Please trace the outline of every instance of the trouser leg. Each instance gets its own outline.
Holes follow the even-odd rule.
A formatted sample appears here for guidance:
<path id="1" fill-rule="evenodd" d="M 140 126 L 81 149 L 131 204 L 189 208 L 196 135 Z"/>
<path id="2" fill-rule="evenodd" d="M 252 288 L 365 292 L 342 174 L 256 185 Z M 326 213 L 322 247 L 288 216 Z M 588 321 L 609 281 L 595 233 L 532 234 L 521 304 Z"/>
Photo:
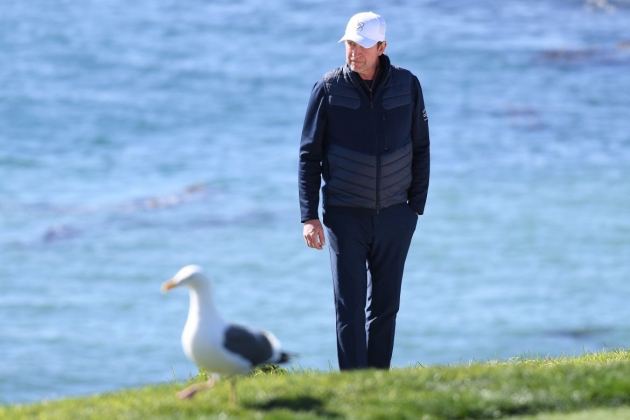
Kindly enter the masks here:
<path id="1" fill-rule="evenodd" d="M 366 320 L 365 310 L 367 287 L 367 270 L 366 263 L 369 247 L 371 224 L 369 216 L 360 215 L 342 210 L 329 210 L 324 213 L 324 224 L 327 229 L 327 241 L 329 246 L 334 292 L 336 316 L 337 348 L 339 368 L 343 370 L 367 367 Z"/>
<path id="2" fill-rule="evenodd" d="M 417 222 L 417 216 L 409 206 L 405 204 L 391 207 L 384 210 L 378 215 L 374 217 L 374 241 L 368 254 L 368 298 L 366 315 L 368 366 L 389 369 L 393 352 L 396 318 L 399 309 L 401 288 L 404 267 L 411 241 Z"/>

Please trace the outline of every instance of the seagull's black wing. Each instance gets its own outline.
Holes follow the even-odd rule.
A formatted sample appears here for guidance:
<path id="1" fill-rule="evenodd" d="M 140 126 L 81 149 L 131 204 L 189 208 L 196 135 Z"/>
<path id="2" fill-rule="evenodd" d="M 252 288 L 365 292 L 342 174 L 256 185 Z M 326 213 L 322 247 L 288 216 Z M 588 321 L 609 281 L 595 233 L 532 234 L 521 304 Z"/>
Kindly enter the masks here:
<path id="1" fill-rule="evenodd" d="M 232 324 L 226 328 L 224 336 L 224 346 L 230 351 L 238 354 L 251 362 L 253 366 L 269 361 L 273 354 L 272 346 L 268 338 L 262 333 L 237 325 Z"/>

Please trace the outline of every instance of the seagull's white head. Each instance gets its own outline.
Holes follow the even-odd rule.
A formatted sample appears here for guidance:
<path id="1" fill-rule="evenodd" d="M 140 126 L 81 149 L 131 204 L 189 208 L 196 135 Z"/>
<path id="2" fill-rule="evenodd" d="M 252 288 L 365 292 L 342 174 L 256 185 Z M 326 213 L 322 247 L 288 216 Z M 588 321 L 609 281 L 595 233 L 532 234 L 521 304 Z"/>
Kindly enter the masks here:
<path id="1" fill-rule="evenodd" d="M 196 289 L 203 285 L 208 285 L 209 281 L 203 271 L 202 267 L 195 265 L 187 265 L 178 271 L 176 275 L 162 284 L 161 289 L 164 293 L 174 288 L 181 286 L 185 286 L 192 289 Z"/>

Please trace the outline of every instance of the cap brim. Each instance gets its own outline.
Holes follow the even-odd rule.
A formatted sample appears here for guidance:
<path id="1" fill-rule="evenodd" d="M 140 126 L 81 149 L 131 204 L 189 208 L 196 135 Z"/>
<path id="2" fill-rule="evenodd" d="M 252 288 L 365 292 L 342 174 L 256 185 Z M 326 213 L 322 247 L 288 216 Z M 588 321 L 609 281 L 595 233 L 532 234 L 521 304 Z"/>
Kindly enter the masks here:
<path id="1" fill-rule="evenodd" d="M 346 34 L 337 42 L 339 43 L 348 40 L 355 42 L 365 48 L 370 48 L 374 46 L 378 41 L 374 40 L 361 36 L 357 34 Z"/>

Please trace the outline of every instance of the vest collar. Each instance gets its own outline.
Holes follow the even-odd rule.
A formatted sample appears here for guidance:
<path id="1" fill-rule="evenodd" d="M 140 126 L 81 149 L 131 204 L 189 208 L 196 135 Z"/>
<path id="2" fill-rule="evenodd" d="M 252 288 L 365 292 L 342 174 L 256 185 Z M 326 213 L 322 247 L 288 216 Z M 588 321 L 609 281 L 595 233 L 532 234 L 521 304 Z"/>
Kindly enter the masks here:
<path id="1" fill-rule="evenodd" d="M 383 53 L 379 58 L 379 68 L 375 74 L 376 78 L 372 83 L 371 91 L 375 93 L 378 88 L 386 83 L 390 76 L 391 70 L 391 62 L 388 56 Z M 366 84 L 357 73 L 351 70 L 350 66 L 347 63 L 343 68 L 343 73 L 345 78 L 349 79 L 356 88 L 364 90 L 366 89 Z"/>

